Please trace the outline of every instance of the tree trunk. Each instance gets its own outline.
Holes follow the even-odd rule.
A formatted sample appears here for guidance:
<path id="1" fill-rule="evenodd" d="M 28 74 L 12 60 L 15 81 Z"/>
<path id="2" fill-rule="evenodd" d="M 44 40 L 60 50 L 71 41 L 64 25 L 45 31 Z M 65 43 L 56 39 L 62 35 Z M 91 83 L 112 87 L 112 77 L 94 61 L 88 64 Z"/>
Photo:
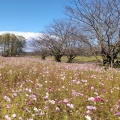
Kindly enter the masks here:
<path id="1" fill-rule="evenodd" d="M 62 55 L 56 54 L 58 55 L 54 55 L 56 63 L 57 62 L 61 62 L 61 59 Z"/>
<path id="2" fill-rule="evenodd" d="M 103 54 L 105 55 L 102 55 L 103 63 L 104 66 L 113 67 L 115 58 L 111 55 L 111 56 L 107 54 Z"/>
<path id="3" fill-rule="evenodd" d="M 47 57 L 43 55 L 41 56 L 42 60 L 45 60 L 46 58 Z"/>
<path id="4" fill-rule="evenodd" d="M 75 57 L 74 55 L 70 55 L 66 57 L 68 58 L 67 62 L 69 63 L 73 63 L 72 62 Z"/>

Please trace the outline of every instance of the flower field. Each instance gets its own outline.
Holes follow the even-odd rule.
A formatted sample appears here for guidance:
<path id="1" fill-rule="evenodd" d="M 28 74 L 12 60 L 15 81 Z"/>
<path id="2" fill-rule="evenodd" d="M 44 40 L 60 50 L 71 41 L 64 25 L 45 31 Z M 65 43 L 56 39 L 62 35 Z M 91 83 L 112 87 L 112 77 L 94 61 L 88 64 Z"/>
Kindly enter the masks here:
<path id="1" fill-rule="evenodd" d="M 0 60 L 0 120 L 119 120 L 120 118 L 120 72 L 114 69 L 104 70 L 105 69 L 96 65 L 88 63 L 84 64 L 78 64 L 58 63 L 47 61 L 42 61 L 38 58 L 27 58 L 23 57 L 15 58 L 10 57 L 6 58 L 1 57 Z"/>

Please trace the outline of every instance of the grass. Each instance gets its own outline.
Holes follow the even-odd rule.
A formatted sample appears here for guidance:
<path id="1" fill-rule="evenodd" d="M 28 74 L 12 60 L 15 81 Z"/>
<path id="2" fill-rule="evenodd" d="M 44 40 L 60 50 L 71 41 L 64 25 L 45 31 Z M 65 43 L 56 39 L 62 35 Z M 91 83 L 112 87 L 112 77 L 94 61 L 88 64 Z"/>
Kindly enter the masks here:
<path id="1" fill-rule="evenodd" d="M 96 56 L 78 56 L 72 61 L 75 62 L 79 62 L 77 63 L 81 62 L 80 63 L 93 62 L 97 62 L 97 61 L 95 57 Z M 102 57 L 98 56 L 97 55 L 98 59 L 102 59 L 100 58 Z"/>
<path id="2" fill-rule="evenodd" d="M 0 58 L 0 116 L 0 120 L 116 120 L 120 119 L 120 72 L 114 69 L 110 69 L 106 71 L 103 68 L 91 63 L 79 64 L 57 63 L 50 61 L 42 61 L 38 58 L 17 57 L 15 58 Z"/>
<path id="3" fill-rule="evenodd" d="M 73 59 L 73 63 L 80 63 L 93 62 L 97 62 L 97 59 L 96 60 L 95 56 L 78 56 Z M 53 56 L 50 56 L 46 57 L 47 60 L 54 61 L 54 57 Z M 67 62 L 67 57 L 65 56 L 63 56 L 61 60 L 63 61 L 61 62 Z M 99 58 L 101 61 L 101 56 L 97 56 L 98 60 Z M 36 58 L 40 58 L 40 56 L 33 56 Z"/>

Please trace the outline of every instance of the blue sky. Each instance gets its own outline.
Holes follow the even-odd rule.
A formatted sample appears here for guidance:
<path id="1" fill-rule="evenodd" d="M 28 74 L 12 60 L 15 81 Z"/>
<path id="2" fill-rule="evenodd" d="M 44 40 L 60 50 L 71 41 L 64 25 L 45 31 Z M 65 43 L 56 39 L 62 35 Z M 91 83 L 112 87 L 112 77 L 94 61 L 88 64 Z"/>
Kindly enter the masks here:
<path id="1" fill-rule="evenodd" d="M 66 1 L 68 0 L 0 0 L 0 32 L 5 31 L 9 31 L 26 32 L 39 32 L 43 30 L 45 28 L 43 27 L 50 24 L 54 18 L 55 19 L 64 18 L 65 16 L 63 13 L 63 6 L 67 3 Z"/>

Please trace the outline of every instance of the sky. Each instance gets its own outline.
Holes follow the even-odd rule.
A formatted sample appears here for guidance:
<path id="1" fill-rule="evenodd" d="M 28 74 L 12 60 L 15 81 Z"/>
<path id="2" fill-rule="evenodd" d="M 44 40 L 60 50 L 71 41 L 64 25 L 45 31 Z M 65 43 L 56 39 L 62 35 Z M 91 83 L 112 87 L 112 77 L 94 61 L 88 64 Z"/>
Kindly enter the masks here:
<path id="1" fill-rule="evenodd" d="M 63 12 L 63 8 L 66 3 L 67 0 L 0 0 L 0 33 L 6 32 L 10 31 L 18 33 L 29 33 L 27 34 L 33 33 L 37 33 L 43 31 L 45 26 L 50 24 L 54 19 L 60 19 L 65 17 L 64 13 Z"/>

